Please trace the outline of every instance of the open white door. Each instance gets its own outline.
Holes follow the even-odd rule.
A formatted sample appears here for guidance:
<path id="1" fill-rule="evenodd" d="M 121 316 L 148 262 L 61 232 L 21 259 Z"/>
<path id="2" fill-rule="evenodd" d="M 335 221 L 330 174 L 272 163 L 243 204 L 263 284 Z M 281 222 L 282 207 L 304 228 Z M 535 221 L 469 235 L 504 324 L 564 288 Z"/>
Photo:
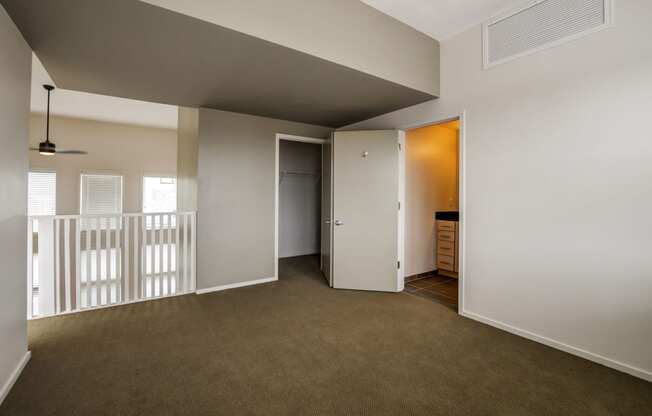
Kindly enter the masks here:
<path id="1" fill-rule="evenodd" d="M 403 162 L 402 149 L 403 133 L 399 131 L 354 131 L 350 132 L 336 132 L 332 141 L 333 151 L 332 177 L 333 185 L 332 280 L 334 288 L 394 292 L 403 290 L 403 279 L 401 267 L 402 247 L 402 216 L 400 212 L 403 181 L 402 174 Z"/>
<path id="2" fill-rule="evenodd" d="M 331 254 L 332 246 L 332 227 L 331 223 L 332 205 L 332 182 L 331 178 L 332 160 L 332 146 L 330 141 L 322 145 L 322 188 L 321 211 L 321 269 L 330 286 L 332 287 L 332 275 L 331 271 L 332 263 L 332 258 Z"/>

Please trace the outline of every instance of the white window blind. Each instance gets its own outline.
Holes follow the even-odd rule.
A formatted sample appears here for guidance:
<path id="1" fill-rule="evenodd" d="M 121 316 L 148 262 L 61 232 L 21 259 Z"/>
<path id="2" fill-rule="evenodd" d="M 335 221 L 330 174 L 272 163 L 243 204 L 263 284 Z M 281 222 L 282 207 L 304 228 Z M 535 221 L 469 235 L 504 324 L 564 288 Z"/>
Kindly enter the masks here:
<path id="1" fill-rule="evenodd" d="M 122 213 L 122 176 L 118 175 L 104 174 L 81 174 L 81 215 L 87 215 L 110 214 L 118 214 Z"/>
<path id="2" fill-rule="evenodd" d="M 36 171 L 28 173 L 28 215 L 33 216 L 56 215 L 56 172 L 40 172 Z"/>

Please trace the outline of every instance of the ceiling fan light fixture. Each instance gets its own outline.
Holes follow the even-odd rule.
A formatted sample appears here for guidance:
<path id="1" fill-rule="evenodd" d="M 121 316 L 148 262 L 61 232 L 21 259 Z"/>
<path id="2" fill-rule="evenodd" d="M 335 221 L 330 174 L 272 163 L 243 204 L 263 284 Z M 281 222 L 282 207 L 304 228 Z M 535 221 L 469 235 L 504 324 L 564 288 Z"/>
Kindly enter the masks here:
<path id="1" fill-rule="evenodd" d="M 46 156 L 51 156 L 56 154 L 56 145 L 48 140 L 44 141 L 46 142 L 41 142 L 39 145 L 39 154 Z"/>

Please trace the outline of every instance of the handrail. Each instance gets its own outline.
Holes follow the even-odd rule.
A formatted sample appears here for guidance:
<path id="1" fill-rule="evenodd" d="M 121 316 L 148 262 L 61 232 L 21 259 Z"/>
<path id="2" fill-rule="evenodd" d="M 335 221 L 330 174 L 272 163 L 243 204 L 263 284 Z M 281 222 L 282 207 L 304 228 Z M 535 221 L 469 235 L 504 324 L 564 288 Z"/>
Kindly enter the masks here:
<path id="1" fill-rule="evenodd" d="M 75 219 L 82 218 L 80 219 L 91 218 L 89 219 L 98 218 L 113 218 L 130 217 L 155 216 L 162 215 L 160 216 L 171 215 L 185 215 L 196 214 L 196 211 L 184 211 L 180 212 L 172 212 L 150 213 L 136 213 L 102 214 L 87 214 L 83 215 L 77 214 L 51 215 L 37 215 L 27 216 L 28 218 L 33 219 Z"/>

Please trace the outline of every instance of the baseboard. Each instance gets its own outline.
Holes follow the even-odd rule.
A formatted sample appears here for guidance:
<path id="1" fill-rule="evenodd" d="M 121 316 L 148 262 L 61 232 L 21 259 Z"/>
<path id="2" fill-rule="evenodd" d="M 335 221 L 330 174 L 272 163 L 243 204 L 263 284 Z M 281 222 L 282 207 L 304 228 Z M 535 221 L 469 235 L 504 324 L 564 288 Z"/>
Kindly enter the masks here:
<path id="1" fill-rule="evenodd" d="M 5 383 L 0 391 L 0 405 L 1 405 L 15 383 L 18 379 L 31 357 L 31 352 L 27 351 L 14 370 L 10 376 L 10 377 Z"/>
<path id="2" fill-rule="evenodd" d="M 249 286 L 272 282 L 279 280 L 275 277 L 267 278 L 249 281 L 230 284 L 203 289 L 196 290 L 196 294 L 199 295 L 232 289 Z"/>
<path id="3" fill-rule="evenodd" d="M 647 381 L 652 382 L 652 372 L 647 371 L 582 349 L 563 343 L 559 341 L 518 328 L 468 311 L 461 311 L 459 314 L 465 317 L 494 327 L 565 352 L 631 375 Z"/>

